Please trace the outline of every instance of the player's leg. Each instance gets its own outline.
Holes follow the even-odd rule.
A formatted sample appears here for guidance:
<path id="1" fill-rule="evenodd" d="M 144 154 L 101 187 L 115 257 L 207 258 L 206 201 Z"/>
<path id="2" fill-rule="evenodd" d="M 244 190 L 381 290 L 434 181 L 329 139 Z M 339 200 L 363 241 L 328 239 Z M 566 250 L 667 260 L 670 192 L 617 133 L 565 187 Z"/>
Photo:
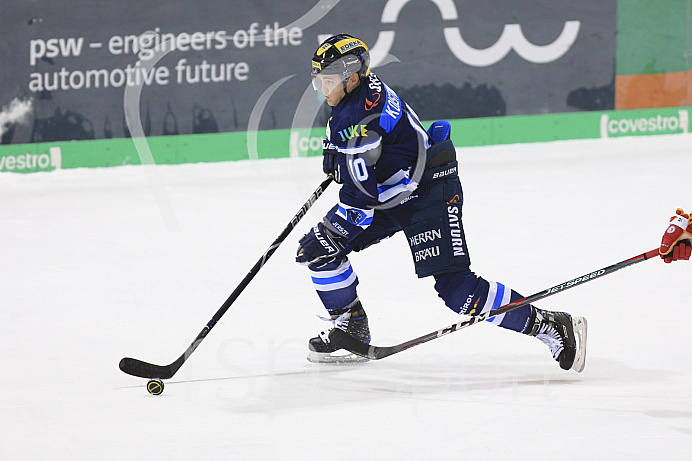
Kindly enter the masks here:
<path id="1" fill-rule="evenodd" d="M 549 347 L 554 358 L 564 370 L 574 369 L 579 372 L 584 369 L 586 341 L 586 320 L 581 317 L 572 317 L 569 313 L 545 311 L 529 304 L 488 319 L 489 322 L 500 327 L 538 338 Z M 458 314 L 471 315 L 479 315 L 523 298 L 522 295 L 501 283 L 486 280 L 468 270 L 460 272 L 435 275 L 435 289 L 448 307 Z"/>
<path id="2" fill-rule="evenodd" d="M 435 276 L 436 282 L 435 287 L 439 295 L 452 310 L 460 314 L 477 315 L 523 298 L 523 296 L 501 283 L 486 280 L 475 275 L 470 269 L 470 260 L 462 220 L 463 193 L 458 177 L 453 173 L 444 179 L 428 182 L 426 195 L 411 201 L 410 205 L 397 212 L 397 218 L 402 221 L 406 218 L 404 229 L 408 238 L 418 277 Z M 586 339 L 586 321 L 582 318 L 572 318 L 568 313 L 543 311 L 530 305 L 518 308 L 488 320 L 497 326 L 536 337 L 547 345 L 562 368 L 580 371 L 584 367 Z M 450 171 L 449 166 L 441 166 L 445 171 Z"/>
<path id="3" fill-rule="evenodd" d="M 345 254 L 319 267 L 308 266 L 314 286 L 320 299 L 330 315 L 324 320 L 331 320 L 332 326 L 309 340 L 308 349 L 309 347 L 308 360 L 315 362 L 337 362 L 358 361 L 359 357 L 345 351 L 341 351 L 330 343 L 328 335 L 332 328 L 337 327 L 344 329 L 347 333 L 365 343 L 370 342 L 370 334 L 367 316 L 358 297 L 356 288 L 358 284 L 358 278 Z"/>
<path id="4" fill-rule="evenodd" d="M 308 360 L 315 362 L 349 362 L 366 360 L 361 357 L 335 347 L 329 343 L 328 335 L 331 328 L 338 327 L 344 330 L 352 336 L 365 343 L 370 342 L 370 333 L 367 315 L 357 293 L 358 278 L 347 256 L 350 251 L 359 251 L 393 234 L 399 229 L 397 224 L 390 220 L 385 212 L 376 212 L 371 225 L 355 238 L 342 254 L 327 263 L 323 262 L 308 266 L 314 287 L 322 303 L 327 310 L 332 324 L 330 328 L 309 340 L 309 349 Z"/>

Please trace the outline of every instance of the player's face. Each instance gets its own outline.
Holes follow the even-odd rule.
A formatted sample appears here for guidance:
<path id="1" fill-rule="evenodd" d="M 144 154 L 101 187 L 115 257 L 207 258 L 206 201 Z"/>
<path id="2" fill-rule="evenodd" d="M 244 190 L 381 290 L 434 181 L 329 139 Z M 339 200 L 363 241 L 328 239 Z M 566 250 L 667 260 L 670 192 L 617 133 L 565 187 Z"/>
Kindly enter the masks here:
<path id="1" fill-rule="evenodd" d="M 331 107 L 339 104 L 345 95 L 343 85 L 340 76 L 336 75 L 323 75 L 319 74 L 314 78 L 319 80 L 317 85 Z"/>

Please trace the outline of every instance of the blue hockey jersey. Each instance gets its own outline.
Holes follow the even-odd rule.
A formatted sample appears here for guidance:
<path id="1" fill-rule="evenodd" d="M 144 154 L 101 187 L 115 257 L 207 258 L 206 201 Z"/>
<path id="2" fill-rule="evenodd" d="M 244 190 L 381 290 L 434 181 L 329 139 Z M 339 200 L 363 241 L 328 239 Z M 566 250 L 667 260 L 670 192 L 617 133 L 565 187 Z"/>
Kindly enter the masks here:
<path id="1" fill-rule="evenodd" d="M 371 72 L 363 82 L 332 109 L 327 128 L 327 137 L 324 148 L 338 151 L 337 160 L 341 179 L 343 184 L 339 194 L 339 204 L 335 215 L 331 220 L 337 231 L 349 241 L 360 231 L 368 227 L 374 215 L 374 208 L 389 201 L 396 200 L 404 193 L 414 191 L 419 186 L 413 179 L 414 169 L 430 145 L 430 139 L 414 111 L 390 88 Z"/>

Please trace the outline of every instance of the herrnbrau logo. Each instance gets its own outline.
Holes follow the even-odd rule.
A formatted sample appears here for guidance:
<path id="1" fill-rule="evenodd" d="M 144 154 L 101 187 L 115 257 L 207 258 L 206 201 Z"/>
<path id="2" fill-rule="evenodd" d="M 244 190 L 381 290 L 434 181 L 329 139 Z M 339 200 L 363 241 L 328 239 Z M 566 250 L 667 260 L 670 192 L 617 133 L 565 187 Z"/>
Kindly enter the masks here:
<path id="1" fill-rule="evenodd" d="M 409 237 L 409 243 L 412 249 L 422 243 L 426 243 L 432 241 L 442 239 L 442 233 L 441 229 L 436 229 L 432 230 L 425 231 Z"/>
<path id="2" fill-rule="evenodd" d="M 435 246 L 428 248 L 422 249 L 414 252 L 414 258 L 415 262 L 425 261 L 429 258 L 439 257 L 440 253 L 440 249 L 439 246 Z"/>

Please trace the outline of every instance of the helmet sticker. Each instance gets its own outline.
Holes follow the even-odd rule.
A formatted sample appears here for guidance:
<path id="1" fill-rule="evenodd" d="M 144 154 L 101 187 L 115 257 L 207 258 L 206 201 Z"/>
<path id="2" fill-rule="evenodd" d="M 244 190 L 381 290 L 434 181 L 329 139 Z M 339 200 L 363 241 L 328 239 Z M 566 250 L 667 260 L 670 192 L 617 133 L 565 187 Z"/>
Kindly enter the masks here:
<path id="1" fill-rule="evenodd" d="M 317 50 L 316 54 L 317 56 L 321 56 L 324 52 L 332 46 L 331 43 L 325 43 Z"/>
<path id="2" fill-rule="evenodd" d="M 367 52 L 367 47 L 361 40 L 354 38 L 347 38 L 338 42 L 334 46 L 338 49 L 341 54 L 345 53 L 351 49 L 357 47 L 363 47 Z"/>

